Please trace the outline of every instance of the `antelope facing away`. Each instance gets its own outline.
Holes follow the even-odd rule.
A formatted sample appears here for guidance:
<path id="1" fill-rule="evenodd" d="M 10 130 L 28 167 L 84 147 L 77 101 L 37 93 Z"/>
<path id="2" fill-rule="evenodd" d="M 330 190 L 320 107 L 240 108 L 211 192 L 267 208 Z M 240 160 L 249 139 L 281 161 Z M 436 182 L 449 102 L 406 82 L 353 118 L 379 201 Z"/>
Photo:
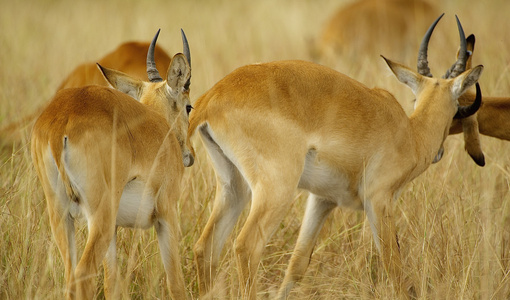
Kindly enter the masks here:
<path id="1" fill-rule="evenodd" d="M 35 123 L 31 143 L 32 158 L 46 197 L 52 232 L 65 265 L 66 298 L 91 299 L 95 291 L 95 277 L 98 271 L 99 263 L 103 261 L 105 276 L 105 295 L 109 298 L 118 299 L 116 251 L 116 226 L 146 229 L 155 226 L 170 293 L 174 299 L 186 298 L 178 246 L 180 233 L 177 212 L 177 202 L 180 195 L 180 185 L 185 166 L 191 166 L 194 160 L 192 150 L 186 143 L 188 116 L 190 110 L 189 89 L 191 73 L 189 47 L 183 31 L 184 54 L 177 54 L 171 59 L 165 82 L 160 76 L 154 61 L 154 49 L 159 30 L 152 42 L 147 55 L 147 74 L 150 82 L 144 82 L 117 71 L 98 66 L 106 79 L 115 89 L 99 86 L 64 89 L 59 91 Z M 84 251 L 77 263 L 74 222 L 81 214 L 87 219 L 88 237 Z"/>
<path id="2" fill-rule="evenodd" d="M 98 63 L 103 66 L 123 72 L 141 80 L 147 80 L 146 65 L 145 60 L 150 43 L 148 42 L 127 42 L 120 45 L 114 50 L 99 60 Z M 31 132 L 33 126 L 36 120 L 48 104 L 44 103 L 30 114 L 19 120 L 11 122 L 0 127 L 0 146 L 12 148 L 13 144 L 21 144 L 26 132 Z M 95 63 L 89 62 L 79 65 L 67 76 L 59 86 L 57 91 L 65 88 L 80 87 L 91 85 L 109 86 L 107 82 Z M 158 69 L 166 69 L 170 63 L 171 58 L 162 48 L 156 45 L 154 50 L 156 63 Z"/>
<path id="3" fill-rule="evenodd" d="M 244 207 L 251 201 L 250 212 L 235 242 L 235 254 L 238 267 L 241 293 L 244 298 L 256 299 L 256 274 L 265 245 L 290 208 L 296 188 L 307 189 L 310 193 L 302 225 L 285 277 L 279 292 L 279 298 L 287 297 L 295 283 L 304 275 L 319 232 L 326 218 L 335 207 L 348 207 L 365 211 L 385 269 L 398 291 L 405 289 L 401 274 L 401 262 L 392 209 L 392 205 L 405 185 L 427 169 L 441 149 L 454 116 L 467 116 L 475 112 L 482 100 L 479 92 L 475 103 L 467 107 L 458 106 L 457 99 L 470 87 L 476 83 L 484 67 L 479 66 L 462 73 L 452 79 L 438 79 L 419 74 L 400 64 L 384 59 L 396 77 L 411 88 L 417 98 L 415 112 L 409 118 L 392 94 L 382 89 L 371 89 L 356 81 L 327 67 L 304 61 L 282 61 L 244 66 L 229 74 L 198 99 L 190 118 L 188 138 L 197 130 L 214 166 L 217 178 L 216 197 L 211 215 L 194 249 L 199 279 L 200 296 L 209 295 L 215 282 L 222 249 Z M 455 65 L 461 69 L 466 63 L 459 60 Z M 460 23 L 461 41 L 465 41 Z"/>
<path id="4" fill-rule="evenodd" d="M 465 148 L 468 153 L 478 166 L 485 166 L 485 158 L 480 143 L 478 123 L 476 119 L 477 113 L 482 110 L 480 107 L 476 114 L 465 117 L 454 118 L 450 128 L 450 134 L 454 134 L 457 129 L 457 133 L 464 132 Z M 442 78 L 453 78 L 457 76 L 463 71 L 467 69 L 471 69 L 472 59 L 472 55 L 474 48 L 475 35 L 470 35 L 465 41 L 461 40 L 461 46 L 457 54 L 457 61 L 464 63 L 462 64 L 455 63 L 446 73 Z M 417 67 L 417 71 L 424 76 L 433 77 L 428 67 L 427 54 L 428 43 L 433 30 L 438 22 L 444 14 L 444 12 L 432 25 L 427 32 L 420 46 Z M 468 102 L 472 103 L 477 96 L 468 90 L 458 98 L 458 102 L 464 105 Z M 441 156 L 438 156 L 436 161 L 441 159 Z M 461 39 L 464 39 L 464 35 L 461 35 Z"/>

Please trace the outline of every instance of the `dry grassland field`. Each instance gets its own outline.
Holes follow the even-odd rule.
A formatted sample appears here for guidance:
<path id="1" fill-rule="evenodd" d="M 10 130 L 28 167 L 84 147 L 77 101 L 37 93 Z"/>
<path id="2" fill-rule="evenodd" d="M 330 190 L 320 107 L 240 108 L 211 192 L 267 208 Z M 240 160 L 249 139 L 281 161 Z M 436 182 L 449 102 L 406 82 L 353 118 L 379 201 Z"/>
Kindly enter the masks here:
<path id="1" fill-rule="evenodd" d="M 0 11 L 0 126 L 20 119 L 51 99 L 60 83 L 78 64 L 97 60 L 125 41 L 150 41 L 158 28 L 162 29 L 158 43 L 171 55 L 182 51 L 180 28 L 184 28 L 190 44 L 192 60 L 191 102 L 195 100 L 219 80 L 239 66 L 253 63 L 289 59 L 313 60 L 350 76 L 370 87 L 382 87 L 392 92 L 408 112 L 413 96 L 408 88 L 397 81 L 381 58 L 380 54 L 416 69 L 416 49 L 425 31 L 418 32 L 403 45 L 392 45 L 391 38 L 376 41 L 370 46 L 341 55 L 316 56 L 313 49 L 323 27 L 336 9 L 351 2 L 346 0 L 293 1 L 289 0 L 229 1 L 225 0 L 159 1 L 98 1 L 3 1 Z M 405 276 L 413 280 L 418 299 L 510 299 L 510 142 L 483 136 L 481 140 L 486 160 L 485 168 L 476 166 L 465 151 L 462 135 L 447 137 L 444 157 L 406 187 L 394 207 Z M 30 131 L 26 129 L 24 143 L 2 150 L 0 157 L 0 299 L 62 299 L 65 287 L 64 266 L 51 232 L 45 198 L 30 157 Z M 391 299 L 395 293 L 384 271 L 364 212 L 337 208 L 327 220 L 316 245 L 305 276 L 292 291 L 290 299 Z M 439 12 L 446 12 L 430 42 L 429 59 L 433 75 L 440 76 L 454 61 L 459 42 L 454 16 L 458 15 L 467 34 L 474 33 L 477 39 L 473 63 L 486 66 L 480 81 L 484 96 L 510 96 L 510 2 L 506 0 L 470 1 L 438 1 L 432 2 Z M 181 236 L 180 248 L 186 287 L 193 299 L 198 299 L 198 285 L 192 250 L 210 214 L 215 193 L 214 171 L 199 138 L 196 134 L 192 141 L 197 152 L 195 165 L 186 169 L 179 205 Z M 145 231 L 120 228 L 118 232 L 118 257 L 122 278 L 121 286 L 127 299 L 167 299 L 168 292 L 154 229 Z M 305 207 L 307 192 L 297 190 L 294 203 L 267 245 L 258 272 L 258 299 L 274 299 L 281 283 L 298 234 Z M 247 207 L 223 250 L 219 278 L 214 291 L 216 299 L 236 299 L 240 297 L 233 245 L 248 211 Z M 85 223 L 77 226 L 79 252 L 83 249 L 87 233 Z M 98 277 L 97 298 L 104 298 L 102 274 Z M 379 49 L 404 49 L 383 54 Z M 358 36 L 368 36 L 369 32 L 358 30 Z"/>

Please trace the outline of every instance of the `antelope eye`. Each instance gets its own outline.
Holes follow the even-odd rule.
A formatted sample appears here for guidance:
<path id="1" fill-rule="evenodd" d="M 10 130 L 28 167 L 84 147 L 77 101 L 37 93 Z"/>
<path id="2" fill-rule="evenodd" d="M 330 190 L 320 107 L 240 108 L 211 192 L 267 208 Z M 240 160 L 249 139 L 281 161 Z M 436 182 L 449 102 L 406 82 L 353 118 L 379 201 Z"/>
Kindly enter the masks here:
<path id="1" fill-rule="evenodd" d="M 189 115 L 191 111 L 193 108 L 191 105 L 186 105 L 186 111 L 188 115 Z"/>

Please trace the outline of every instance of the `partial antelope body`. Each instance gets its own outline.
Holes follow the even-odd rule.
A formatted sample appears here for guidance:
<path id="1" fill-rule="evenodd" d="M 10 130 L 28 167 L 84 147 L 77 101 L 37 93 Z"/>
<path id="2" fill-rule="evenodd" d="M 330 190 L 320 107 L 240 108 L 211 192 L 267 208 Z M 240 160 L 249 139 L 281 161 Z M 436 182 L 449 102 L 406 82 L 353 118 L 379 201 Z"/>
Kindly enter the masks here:
<path id="1" fill-rule="evenodd" d="M 457 134 L 463 132 L 465 141 L 465 147 L 467 151 L 478 165 L 482 166 L 486 163 L 480 145 L 479 133 L 500 139 L 510 141 L 510 97 L 501 97 L 483 96 L 483 103 L 477 113 L 467 118 L 459 120 L 454 120 L 450 129 L 450 134 Z M 470 54 L 466 64 L 467 69 L 471 67 L 472 55 L 474 51 L 475 35 L 470 35 L 466 40 L 468 53 Z M 474 102 L 475 94 L 468 91 L 459 98 L 459 103 L 463 105 L 467 105 Z"/>
<path id="2" fill-rule="evenodd" d="M 484 96 L 482 104 L 474 119 L 481 134 L 500 139 L 510 141 L 510 97 L 502 97 Z M 450 129 L 450 134 L 455 134 L 463 132 L 466 134 L 464 122 L 455 122 Z M 465 96 L 459 99 L 459 103 L 466 105 L 473 102 L 474 93 L 466 93 Z"/>
<path id="3" fill-rule="evenodd" d="M 464 116 L 474 113 L 479 105 L 481 94 L 477 95 L 477 102 L 468 108 L 458 107 L 457 98 L 478 81 L 483 68 L 479 66 L 465 72 L 452 79 L 437 79 L 418 74 L 402 65 L 386 60 L 396 77 L 412 89 L 417 99 L 415 112 L 408 118 L 401 106 L 389 92 L 378 88 L 371 89 L 348 77 L 324 66 L 302 61 L 282 61 L 244 66 L 229 74 L 198 99 L 190 119 L 188 138 L 198 131 L 214 166 L 217 178 L 216 197 L 211 215 L 194 249 L 199 278 L 200 295 L 205 297 L 212 291 L 223 246 L 243 209 L 251 201 L 250 213 L 235 243 L 241 291 L 244 298 L 256 299 L 256 273 L 265 245 L 290 207 L 296 188 L 307 189 L 310 193 L 298 239 L 279 294 L 280 299 L 287 297 L 295 283 L 304 275 L 319 232 L 330 212 L 338 206 L 365 210 L 383 263 L 397 290 L 402 290 L 401 263 L 392 209 L 392 205 L 403 186 L 426 170 L 441 149 L 453 118 L 457 114 Z"/>
<path id="4" fill-rule="evenodd" d="M 137 79 L 142 80 L 147 80 L 145 57 L 146 57 L 150 42 L 128 42 L 122 44 L 113 51 L 102 58 L 98 62 L 100 65 L 127 73 Z M 0 146 L 8 147 L 12 148 L 12 145 L 22 143 L 25 132 L 30 132 L 35 122 L 47 105 L 46 102 L 33 112 L 20 120 L 9 123 L 0 128 Z M 56 91 L 66 88 L 81 87 L 88 85 L 92 85 L 109 86 L 107 82 L 95 63 L 89 62 L 77 66 L 63 81 Z M 169 66 L 171 58 L 162 48 L 156 45 L 155 50 L 155 56 L 158 69 L 165 69 Z"/>
<path id="5" fill-rule="evenodd" d="M 417 33 L 423 31 L 427 28 L 429 20 L 438 15 L 438 11 L 432 4 L 425 0 L 357 0 L 339 8 L 324 25 L 316 44 L 315 54 L 321 57 L 341 54 L 342 57 L 364 53 L 378 54 L 388 52 L 403 55 L 410 52 L 409 47 L 414 47 L 414 41 Z"/>
<path id="6" fill-rule="evenodd" d="M 31 143 L 32 158 L 46 196 L 52 232 L 65 264 L 66 298 L 91 299 L 95 293 L 94 283 L 99 263 L 103 261 L 105 276 L 105 294 L 107 298 L 118 298 L 116 251 L 116 226 L 146 229 L 155 226 L 170 293 L 174 299 L 184 299 L 186 295 L 179 255 L 179 219 L 176 212 L 184 166 L 193 165 L 193 155 L 186 143 L 189 111 L 191 107 L 189 99 L 189 88 L 191 72 L 189 49 L 183 32 L 183 41 L 186 55 L 176 54 L 171 60 L 165 82 L 158 74 L 154 61 L 154 48 L 158 35 L 155 36 L 147 55 L 147 72 L 151 82 L 144 82 L 117 71 L 101 67 L 101 73 L 116 90 L 98 85 L 60 90 L 35 123 Z M 88 227 L 88 238 L 82 257 L 77 261 L 74 233 L 74 220 L 81 215 L 86 218 Z"/>

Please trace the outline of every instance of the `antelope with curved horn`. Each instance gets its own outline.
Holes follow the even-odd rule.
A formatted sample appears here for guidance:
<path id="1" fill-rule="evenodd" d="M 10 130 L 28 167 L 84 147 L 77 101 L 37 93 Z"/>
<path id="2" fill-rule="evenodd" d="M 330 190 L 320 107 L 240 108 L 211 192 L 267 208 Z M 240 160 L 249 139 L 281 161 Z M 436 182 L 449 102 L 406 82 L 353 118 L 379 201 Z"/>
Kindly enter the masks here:
<path id="1" fill-rule="evenodd" d="M 105 276 L 105 294 L 107 298 L 118 298 L 116 251 L 116 226 L 148 229 L 153 226 L 156 230 L 162 259 L 171 296 L 175 299 L 185 299 L 186 295 L 178 247 L 180 233 L 177 212 L 177 204 L 184 167 L 194 164 L 193 154 L 186 142 L 188 115 L 191 109 L 189 97 L 189 86 L 191 73 L 189 47 L 182 31 L 185 55 L 178 53 L 171 59 L 165 82 L 154 66 L 154 49 L 159 30 L 151 43 L 147 56 L 147 71 L 150 82 L 144 82 L 117 71 L 98 65 L 105 78 L 115 89 L 97 86 L 60 90 L 35 123 L 31 143 L 32 159 L 46 196 L 52 232 L 65 265 L 66 298 L 91 299 L 95 293 L 94 283 L 100 262 L 103 261 Z M 82 255 L 78 262 L 76 254 L 74 220 L 80 216 L 86 217 L 88 228 L 88 238 Z"/>
<path id="2" fill-rule="evenodd" d="M 453 120 L 452 125 L 460 122 L 462 124 L 465 131 L 466 145 L 466 149 L 468 153 L 477 164 L 481 166 L 485 166 L 485 160 L 481 148 L 478 131 L 478 126 L 476 123 L 476 115 L 471 113 L 471 112 L 459 111 Z M 471 56 L 474 45 L 474 35 L 473 38 L 466 39 L 463 30 L 459 30 L 460 34 L 460 48 L 457 55 L 457 60 L 447 71 L 443 78 L 454 78 L 466 70 L 471 68 Z M 433 30 L 444 14 L 444 12 L 432 25 L 426 33 L 420 45 L 417 63 L 417 70 L 419 74 L 429 77 L 433 77 L 428 66 L 427 55 L 428 44 Z M 475 96 L 467 92 L 459 97 L 459 101 L 466 98 L 468 95 Z M 439 154 L 435 161 L 436 162 L 441 159 L 443 151 L 442 147 Z M 456 16 L 456 21 L 459 28 L 460 28 L 460 22 Z M 477 109 L 478 111 L 479 107 L 472 107 Z"/>
<path id="3" fill-rule="evenodd" d="M 454 116 L 465 109 L 458 106 L 456 99 L 478 80 L 484 67 L 478 66 L 452 79 L 436 79 L 421 75 L 400 64 L 385 59 L 388 65 L 398 79 L 409 86 L 416 95 L 416 109 L 409 118 L 392 94 L 382 89 L 371 89 L 348 77 L 324 66 L 302 61 L 282 61 L 244 66 L 229 74 L 198 99 L 190 119 L 188 138 L 197 130 L 214 166 L 217 178 L 216 197 L 211 215 L 194 249 L 198 271 L 200 296 L 210 295 L 215 282 L 222 249 L 244 207 L 251 201 L 250 212 L 235 242 L 235 254 L 237 261 L 242 298 L 256 299 L 257 270 L 265 245 L 291 206 L 296 188 L 307 189 L 310 193 L 298 239 L 279 293 L 279 298 L 287 298 L 293 286 L 304 275 L 319 232 L 330 212 L 338 206 L 365 210 L 385 269 L 399 292 L 404 286 L 401 276 L 401 263 L 392 209 L 392 205 L 405 185 L 426 170 L 441 148 Z M 473 112 L 481 100 L 478 88 L 477 103 L 467 110 Z"/>
<path id="4" fill-rule="evenodd" d="M 127 42 L 120 45 L 98 61 L 100 65 L 120 71 L 140 80 L 147 80 L 146 66 L 145 59 L 150 42 Z M 8 123 L 0 127 L 0 147 L 9 148 L 16 144 L 20 144 L 23 140 L 25 136 L 25 132 L 31 132 L 35 121 L 46 107 L 48 103 L 43 103 L 40 107 L 36 108 L 33 112 L 19 120 Z M 98 68 L 95 62 L 87 62 L 79 65 L 62 81 L 57 90 L 58 91 L 65 88 L 82 87 L 88 85 L 93 85 L 108 86 L 108 83 Z M 159 69 L 167 68 L 170 62 L 171 58 L 162 48 L 157 45 L 154 50 L 157 63 Z"/>
<path id="5" fill-rule="evenodd" d="M 479 134 L 480 134 L 504 140 L 510 141 L 510 97 L 505 97 L 483 96 L 483 103 L 477 113 L 467 118 L 453 121 L 449 134 L 457 134 L 463 132 L 466 150 L 478 165 L 483 166 L 485 163 L 484 156 L 481 149 Z M 467 52 L 469 56 L 466 64 L 466 68 L 471 68 L 472 59 L 472 55 L 474 51 L 475 40 L 475 36 L 471 34 L 466 40 L 467 46 Z M 468 91 L 459 98 L 459 104 L 466 105 L 473 103 L 475 96 L 474 92 Z"/>

